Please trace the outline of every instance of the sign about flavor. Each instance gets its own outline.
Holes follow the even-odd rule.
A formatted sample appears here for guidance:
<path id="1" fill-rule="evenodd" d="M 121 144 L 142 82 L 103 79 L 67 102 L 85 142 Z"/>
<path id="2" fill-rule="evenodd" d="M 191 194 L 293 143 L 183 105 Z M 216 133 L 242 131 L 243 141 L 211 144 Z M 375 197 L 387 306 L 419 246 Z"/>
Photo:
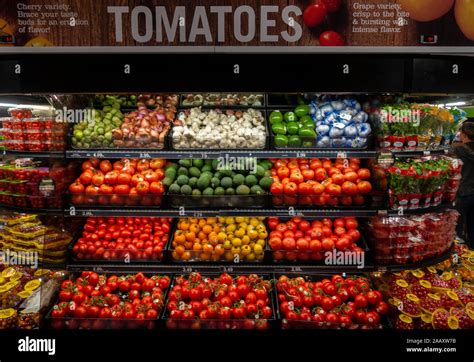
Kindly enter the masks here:
<path id="1" fill-rule="evenodd" d="M 250 0 L 172 0 L 166 1 L 152 0 L 134 1 L 104 0 L 87 1 L 61 0 L 11 0 L 8 5 L 0 8 L 0 46 L 74 46 L 78 47 L 103 46 L 325 46 L 474 46 L 474 1 L 470 0 Z"/>

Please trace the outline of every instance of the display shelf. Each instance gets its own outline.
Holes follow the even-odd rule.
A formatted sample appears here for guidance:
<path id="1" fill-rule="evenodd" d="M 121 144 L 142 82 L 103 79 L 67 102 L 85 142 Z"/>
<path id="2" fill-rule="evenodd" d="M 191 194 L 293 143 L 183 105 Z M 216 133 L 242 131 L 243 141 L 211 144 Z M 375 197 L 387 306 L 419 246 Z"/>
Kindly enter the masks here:
<path id="1" fill-rule="evenodd" d="M 396 210 L 378 210 L 378 216 L 393 216 L 412 215 L 423 214 L 433 212 L 441 212 L 445 210 L 453 208 L 454 204 L 451 202 L 444 202 L 439 205 L 425 208 L 410 209 Z"/>
<path id="2" fill-rule="evenodd" d="M 66 152 L 62 151 L 45 151 L 41 152 L 29 151 L 22 151 L 10 150 L 2 149 L 1 151 L 0 149 L 0 154 L 4 156 L 26 157 L 35 158 L 59 158 L 63 159 Z"/>
<path id="3" fill-rule="evenodd" d="M 454 251 L 454 245 L 448 251 L 441 255 L 430 259 L 408 264 L 401 264 L 379 265 L 375 265 L 374 271 L 383 272 L 391 271 L 392 272 L 422 268 L 438 264 L 450 258 Z"/>
<path id="4" fill-rule="evenodd" d="M 71 159 L 81 159 L 94 157 L 101 159 L 130 158 L 155 158 L 178 159 L 188 158 L 189 159 L 215 159 L 227 157 L 244 157 L 267 158 L 354 158 L 375 159 L 377 155 L 377 151 L 357 150 L 326 150 L 306 149 L 294 150 L 268 151 L 264 150 L 260 151 L 241 150 L 237 151 L 188 151 L 184 150 L 176 151 L 153 151 L 149 149 L 139 150 L 115 150 L 70 150 L 66 151 L 66 158 Z"/>
<path id="5" fill-rule="evenodd" d="M 60 216 L 64 215 L 64 211 L 62 209 L 30 208 L 24 208 L 15 206 L 1 205 L 0 206 L 0 211 L 10 211 L 23 213 L 27 213 L 41 215 L 45 215 Z"/>
<path id="6" fill-rule="evenodd" d="M 395 157 L 404 158 L 419 157 L 423 156 L 438 155 L 448 154 L 449 152 L 449 147 L 439 148 L 441 149 L 431 150 L 427 150 L 405 151 L 392 151 L 392 152 Z"/>
<path id="7" fill-rule="evenodd" d="M 97 208 L 77 207 L 73 206 L 64 210 L 65 216 L 80 216 L 84 217 L 101 216 L 138 216 L 185 217 L 204 217 L 227 216 L 265 216 L 288 217 L 340 217 L 344 216 L 365 217 L 377 215 L 377 210 L 373 209 L 300 209 L 291 207 L 274 209 L 217 209 L 213 210 L 189 209 L 182 207 L 178 209 L 142 208 Z"/>

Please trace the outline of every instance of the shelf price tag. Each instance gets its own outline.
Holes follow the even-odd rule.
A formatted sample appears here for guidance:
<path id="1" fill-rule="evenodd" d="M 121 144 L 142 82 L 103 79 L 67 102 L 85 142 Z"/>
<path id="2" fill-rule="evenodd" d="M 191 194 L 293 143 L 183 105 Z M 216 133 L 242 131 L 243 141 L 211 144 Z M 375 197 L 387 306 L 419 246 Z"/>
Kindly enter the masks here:
<path id="1" fill-rule="evenodd" d="M 232 273 L 234 271 L 233 267 L 225 266 L 222 267 L 222 272 L 227 273 Z"/>
<path id="2" fill-rule="evenodd" d="M 148 153 L 140 153 L 140 156 L 139 157 L 143 159 L 147 159 L 151 158 L 151 155 Z"/>
<path id="3" fill-rule="evenodd" d="M 292 268 L 291 266 L 291 272 L 302 272 L 302 268 L 301 267 L 297 267 L 293 266 Z"/>
<path id="4" fill-rule="evenodd" d="M 426 156 L 428 156 L 432 153 L 428 150 L 424 150 L 426 151 L 423 151 L 423 155 Z"/>
<path id="5" fill-rule="evenodd" d="M 190 266 L 186 266 L 182 268 L 182 271 L 185 273 L 189 273 L 193 272 L 193 268 Z"/>
<path id="6" fill-rule="evenodd" d="M 82 211 L 81 213 L 81 217 L 82 216 L 90 217 L 93 216 L 93 212 L 91 211 Z"/>
<path id="7" fill-rule="evenodd" d="M 93 157 L 98 158 L 104 158 L 104 154 L 101 152 L 95 152 L 94 154 L 93 152 Z"/>
<path id="8" fill-rule="evenodd" d="M 337 156 L 335 157 L 339 158 L 343 158 L 343 159 L 347 158 L 347 152 L 345 151 L 338 151 L 337 154 Z"/>
<path id="9" fill-rule="evenodd" d="M 203 216 L 203 212 L 201 211 L 196 211 L 193 213 L 193 217 L 200 218 L 204 217 Z"/>
<path id="10" fill-rule="evenodd" d="M 304 152 L 299 151 L 296 153 L 296 157 L 299 158 L 304 158 L 306 157 L 306 153 Z"/>

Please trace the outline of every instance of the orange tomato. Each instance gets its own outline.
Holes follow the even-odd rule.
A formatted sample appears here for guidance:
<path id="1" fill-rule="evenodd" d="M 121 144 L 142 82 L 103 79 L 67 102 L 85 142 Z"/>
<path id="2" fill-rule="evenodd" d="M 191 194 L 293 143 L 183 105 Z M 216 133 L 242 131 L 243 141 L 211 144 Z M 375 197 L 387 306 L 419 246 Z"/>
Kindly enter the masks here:
<path id="1" fill-rule="evenodd" d="M 370 170 L 366 168 L 360 168 L 357 173 L 358 173 L 358 177 L 363 180 L 366 180 L 370 179 L 371 175 Z"/>
<path id="2" fill-rule="evenodd" d="M 314 177 L 314 171 L 310 169 L 307 169 L 302 171 L 302 175 L 305 181 L 306 180 L 312 180 Z"/>
<path id="3" fill-rule="evenodd" d="M 345 173 L 345 176 L 344 174 L 346 181 L 348 181 L 355 182 L 358 178 L 359 177 L 358 174 L 352 171 Z"/>
<path id="4" fill-rule="evenodd" d="M 337 174 L 333 174 L 331 177 L 334 183 L 338 185 L 342 185 L 344 183 L 345 179 L 344 175 L 343 175 L 340 173 L 335 173 Z"/>

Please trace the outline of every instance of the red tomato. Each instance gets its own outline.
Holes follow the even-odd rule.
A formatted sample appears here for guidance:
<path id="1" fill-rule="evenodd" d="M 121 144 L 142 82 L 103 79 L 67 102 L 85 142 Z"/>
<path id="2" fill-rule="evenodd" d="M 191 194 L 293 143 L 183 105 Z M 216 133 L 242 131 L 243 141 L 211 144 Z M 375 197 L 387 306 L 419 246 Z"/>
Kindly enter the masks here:
<path id="1" fill-rule="evenodd" d="M 366 168 L 360 168 L 357 172 L 359 178 L 363 180 L 367 180 L 370 179 L 371 175 L 370 170 Z"/>
<path id="2" fill-rule="evenodd" d="M 342 191 L 342 190 L 341 186 L 334 184 L 330 184 L 330 185 L 326 187 L 326 191 L 329 195 L 334 196 L 340 196 Z"/>
<path id="3" fill-rule="evenodd" d="M 105 174 L 112 170 L 113 168 L 111 162 L 108 160 L 102 160 L 99 166 L 101 171 Z"/>
<path id="4" fill-rule="evenodd" d="M 344 46 L 345 42 L 341 35 L 334 31 L 326 31 L 321 34 L 319 38 L 320 44 L 322 46 Z"/>
<path id="5" fill-rule="evenodd" d="M 355 218 L 347 217 L 345 220 L 345 222 L 347 229 L 356 229 L 358 227 L 358 223 L 356 219 Z"/>
<path id="6" fill-rule="evenodd" d="M 85 189 L 84 185 L 79 182 L 75 182 L 69 186 L 69 191 L 73 194 L 79 194 L 84 193 Z"/>
<path id="7" fill-rule="evenodd" d="M 359 178 L 358 174 L 352 171 L 349 171 L 345 173 L 344 176 L 346 180 L 346 181 L 355 182 Z"/>
<path id="8" fill-rule="evenodd" d="M 270 190 L 271 194 L 275 195 L 282 194 L 283 192 L 283 185 L 281 183 L 277 182 L 273 182 L 270 188 Z"/>
<path id="9" fill-rule="evenodd" d="M 297 187 L 296 183 L 292 182 L 288 182 L 284 187 L 284 190 L 285 194 L 290 195 L 296 195 L 297 191 L 298 191 L 298 187 Z"/>
<path id="10" fill-rule="evenodd" d="M 131 181 L 132 176 L 130 174 L 123 172 L 122 172 L 118 175 L 117 182 L 120 185 L 129 185 Z"/>
<path id="11" fill-rule="evenodd" d="M 366 181 L 360 181 L 357 185 L 357 187 L 360 193 L 363 194 L 367 194 L 371 192 L 372 188 L 372 186 L 370 182 Z"/>
<path id="12" fill-rule="evenodd" d="M 345 181 L 342 185 L 342 192 L 347 195 L 351 195 L 349 196 L 355 195 L 359 192 L 358 188 L 356 184 L 350 181 Z"/>
<path id="13" fill-rule="evenodd" d="M 304 11 L 303 16 L 303 20 L 307 27 L 315 27 L 321 24 L 324 20 L 327 14 L 327 9 L 325 4 L 320 2 L 314 4 L 312 4 L 307 7 Z"/>

